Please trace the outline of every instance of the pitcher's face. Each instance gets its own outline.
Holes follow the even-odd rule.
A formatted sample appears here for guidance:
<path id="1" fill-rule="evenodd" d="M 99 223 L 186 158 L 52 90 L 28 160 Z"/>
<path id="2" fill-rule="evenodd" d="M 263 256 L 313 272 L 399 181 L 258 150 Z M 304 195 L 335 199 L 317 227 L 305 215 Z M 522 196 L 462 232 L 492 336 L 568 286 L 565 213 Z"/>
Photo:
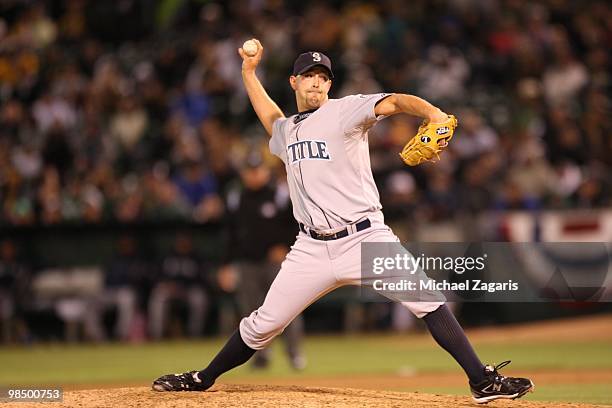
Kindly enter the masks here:
<path id="1" fill-rule="evenodd" d="M 319 108 L 322 104 L 326 102 L 328 98 L 328 93 L 331 87 L 332 82 L 328 72 L 325 68 L 319 67 L 314 68 L 300 75 L 290 77 L 290 83 L 292 88 L 296 94 L 296 101 L 298 105 L 298 110 L 301 111 Z"/>

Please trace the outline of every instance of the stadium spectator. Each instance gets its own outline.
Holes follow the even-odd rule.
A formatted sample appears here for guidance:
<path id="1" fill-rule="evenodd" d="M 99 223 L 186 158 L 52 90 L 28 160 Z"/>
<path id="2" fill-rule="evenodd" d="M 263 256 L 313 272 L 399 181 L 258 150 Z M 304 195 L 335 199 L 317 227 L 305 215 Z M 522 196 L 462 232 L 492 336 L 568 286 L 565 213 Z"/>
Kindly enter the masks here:
<path id="1" fill-rule="evenodd" d="M 8 342 L 15 341 L 19 326 L 23 326 L 23 318 L 22 311 L 26 298 L 29 285 L 31 271 L 28 265 L 22 261 L 18 246 L 16 242 L 10 239 L 5 239 L 0 242 L 0 328 L 1 326 L 0 339 L 4 342 Z"/>
<path id="2" fill-rule="evenodd" d="M 192 337 L 202 336 L 209 302 L 207 269 L 205 264 L 196 252 L 190 234 L 180 233 L 175 237 L 173 251 L 162 259 L 160 265 L 161 270 L 151 293 L 148 306 L 148 319 L 151 338 L 157 340 L 161 339 L 167 332 L 171 309 L 174 303 L 186 302 L 188 310 L 187 334 Z"/>
<path id="3" fill-rule="evenodd" d="M 138 337 L 135 322 L 137 314 L 141 314 L 139 306 L 140 302 L 147 294 L 148 282 L 150 267 L 141 256 L 138 243 L 134 237 L 126 235 L 119 238 L 115 255 L 105 270 L 104 287 L 102 291 L 91 298 L 87 308 L 86 329 L 93 341 L 103 341 L 108 338 L 104 324 L 105 312 L 109 309 L 116 309 L 116 315 L 113 333 L 114 338 L 125 341 Z"/>
<path id="4" fill-rule="evenodd" d="M 564 175 L 569 162 L 581 173 L 593 166 L 604 165 L 604 172 L 610 172 L 612 149 L 607 118 L 610 104 L 610 61 L 608 49 L 610 5 L 600 1 L 583 8 L 571 2 L 520 4 L 448 1 L 445 14 L 432 12 L 438 8 L 422 0 L 406 5 L 390 1 L 390 14 L 366 3 L 312 4 L 301 10 L 288 6 L 272 10 L 264 4 L 241 7 L 234 1 L 227 5 L 191 3 L 167 16 L 157 30 L 149 14 L 138 15 L 137 4 L 123 9 L 116 3 L 54 2 L 12 2 L 3 6 L 4 28 L 0 50 L 0 152 L 11 161 L 0 179 L 2 224 L 44 224 L 83 220 L 91 223 L 153 221 L 156 206 L 182 208 L 184 199 L 192 205 L 188 220 L 205 223 L 220 217 L 220 199 L 237 170 L 236 151 L 244 150 L 257 122 L 239 85 L 239 63 L 234 51 L 245 37 L 256 36 L 265 40 L 267 57 L 261 69 L 272 97 L 288 108 L 292 101 L 282 78 L 291 60 L 291 49 L 323 48 L 337 61 L 336 98 L 353 91 L 367 93 L 386 88 L 421 94 L 458 113 L 460 126 L 445 163 L 458 205 L 447 215 L 453 217 L 463 210 L 463 190 L 472 188 L 478 164 L 480 155 L 495 151 L 510 159 L 525 149 L 523 133 L 543 139 L 546 156 L 538 158 L 538 166 Z M 142 185 L 158 162 L 168 163 L 168 175 L 182 194 L 151 194 L 152 202 L 143 203 Z M 406 193 L 407 175 L 380 169 L 382 205 L 393 205 L 398 191 Z M 414 171 L 415 184 L 410 194 L 426 207 L 435 204 L 420 169 Z M 551 191 L 541 196 L 541 207 L 572 208 L 578 201 L 564 199 L 568 192 Z M 55 214 L 54 196 L 72 198 L 74 206 L 91 210 Z M 391 145 L 372 141 L 372 162 L 386 163 Z M 114 30 L 110 27 L 125 17 L 134 19 L 129 29 Z M 603 188 L 597 206 L 610 204 L 609 188 Z M 382 126 L 376 137 L 386 141 L 394 126 Z M 49 171 L 58 172 L 58 184 L 51 189 Z M 485 199 L 476 211 L 493 208 L 493 201 Z M 92 180 L 82 175 L 105 172 L 104 179 Z M 318 28 L 316 37 L 303 28 L 315 22 Z M 498 176 L 507 180 L 511 166 L 504 166 Z M 88 193 L 73 198 L 77 187 Z"/>

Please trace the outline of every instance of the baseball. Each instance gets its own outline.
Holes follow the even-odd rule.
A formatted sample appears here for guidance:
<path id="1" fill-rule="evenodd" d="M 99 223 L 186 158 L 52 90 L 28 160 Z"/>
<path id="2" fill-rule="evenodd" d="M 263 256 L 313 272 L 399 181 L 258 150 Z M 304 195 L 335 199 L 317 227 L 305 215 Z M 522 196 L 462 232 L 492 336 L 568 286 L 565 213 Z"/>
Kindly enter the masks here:
<path id="1" fill-rule="evenodd" d="M 243 43 L 242 49 L 246 55 L 251 57 L 255 55 L 256 55 L 258 48 L 257 43 L 253 40 L 248 40 Z"/>

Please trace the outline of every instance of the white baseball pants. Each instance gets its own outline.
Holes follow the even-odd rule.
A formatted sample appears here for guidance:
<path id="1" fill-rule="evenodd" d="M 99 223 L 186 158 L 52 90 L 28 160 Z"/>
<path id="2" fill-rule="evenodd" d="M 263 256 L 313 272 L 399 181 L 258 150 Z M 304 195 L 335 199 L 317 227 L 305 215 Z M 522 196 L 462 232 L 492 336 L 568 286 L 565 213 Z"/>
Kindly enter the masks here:
<path id="1" fill-rule="evenodd" d="M 382 213 L 369 217 L 373 226 L 343 238 L 327 241 L 316 240 L 301 231 L 289 252 L 267 294 L 262 306 L 241 320 L 239 329 L 243 341 L 251 348 L 257 350 L 265 348 L 297 316 L 307 307 L 326 294 L 341 286 L 367 284 L 361 281 L 361 242 L 400 242 L 391 229 L 382 222 Z M 402 302 L 416 317 L 420 318 L 437 309 L 443 302 Z"/>

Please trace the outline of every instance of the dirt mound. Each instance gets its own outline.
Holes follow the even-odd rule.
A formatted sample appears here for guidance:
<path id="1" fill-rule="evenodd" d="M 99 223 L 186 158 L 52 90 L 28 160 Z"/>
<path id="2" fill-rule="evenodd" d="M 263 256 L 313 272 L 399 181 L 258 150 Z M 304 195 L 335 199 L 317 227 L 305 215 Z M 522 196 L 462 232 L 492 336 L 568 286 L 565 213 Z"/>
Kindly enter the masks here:
<path id="1" fill-rule="evenodd" d="M 165 393 L 155 392 L 146 387 L 66 391 L 63 404 L 52 404 L 53 407 L 155 407 L 163 408 L 220 407 L 317 407 L 417 407 L 421 408 L 478 407 L 467 396 L 455 396 L 354 389 L 346 388 L 323 388 L 291 386 L 239 385 L 216 385 L 209 392 L 179 393 Z M 514 408 L 592 408 L 596 405 L 556 403 L 539 403 L 516 400 L 517 401 L 497 401 L 486 406 L 493 408 L 509 407 Z M 39 403 L 18 403 L 14 404 L 2 404 L 3 407 L 30 408 L 41 408 Z"/>
<path id="2" fill-rule="evenodd" d="M 428 387 L 438 387 L 442 384 L 448 387 L 463 387 L 466 393 L 468 392 L 467 381 L 464 373 L 459 370 L 446 373 L 417 373 L 377 374 L 356 374 L 349 376 L 311 376 L 305 375 L 301 377 L 283 378 L 269 378 L 229 379 L 224 381 L 232 384 L 278 386 L 294 386 L 348 388 L 376 390 L 383 390 L 403 391 Z M 544 385 L 549 386 L 559 384 L 580 384 L 605 383 L 612 384 L 612 369 L 596 369 L 570 370 L 552 369 L 546 370 L 540 369 L 532 370 L 513 370 L 511 376 L 531 378 L 537 386 Z"/>

